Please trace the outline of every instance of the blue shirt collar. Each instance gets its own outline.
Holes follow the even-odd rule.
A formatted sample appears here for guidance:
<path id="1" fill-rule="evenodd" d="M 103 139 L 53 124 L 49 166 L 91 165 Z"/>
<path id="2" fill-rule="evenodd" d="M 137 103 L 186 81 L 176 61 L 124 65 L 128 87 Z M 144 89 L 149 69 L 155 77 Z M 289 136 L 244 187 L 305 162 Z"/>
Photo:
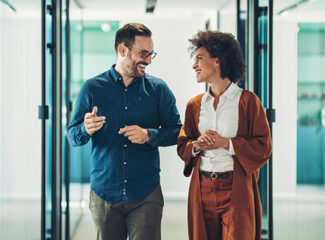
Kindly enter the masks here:
<path id="1" fill-rule="evenodd" d="M 122 80 L 122 78 L 115 70 L 115 68 L 114 70 L 116 64 L 114 64 L 113 66 L 112 64 L 110 71 L 109 69 L 109 74 L 114 81 L 116 82 L 120 80 Z"/>

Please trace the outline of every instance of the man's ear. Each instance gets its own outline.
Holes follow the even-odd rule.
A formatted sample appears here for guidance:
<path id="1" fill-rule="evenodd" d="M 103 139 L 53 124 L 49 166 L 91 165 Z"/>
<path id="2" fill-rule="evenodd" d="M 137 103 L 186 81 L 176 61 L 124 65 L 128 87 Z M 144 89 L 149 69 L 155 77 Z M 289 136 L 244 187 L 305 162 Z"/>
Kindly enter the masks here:
<path id="1" fill-rule="evenodd" d="M 122 43 L 118 45 L 118 54 L 122 56 L 123 57 L 125 57 L 127 54 L 127 47 L 123 44 Z"/>

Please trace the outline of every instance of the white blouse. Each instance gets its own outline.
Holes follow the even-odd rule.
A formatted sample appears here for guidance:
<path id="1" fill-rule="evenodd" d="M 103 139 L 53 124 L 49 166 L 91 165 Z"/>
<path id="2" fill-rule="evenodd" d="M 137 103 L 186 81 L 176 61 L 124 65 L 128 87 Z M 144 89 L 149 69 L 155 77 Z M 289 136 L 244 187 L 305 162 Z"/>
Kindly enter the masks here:
<path id="1" fill-rule="evenodd" d="M 220 96 L 216 111 L 213 106 L 214 98 L 210 93 L 210 88 L 202 97 L 200 112 L 199 123 L 198 125 L 200 133 L 203 134 L 207 130 L 213 130 L 218 132 L 222 136 L 229 139 L 229 150 L 222 148 L 211 150 L 203 151 L 200 168 L 202 170 L 213 172 L 219 172 L 232 171 L 234 163 L 232 157 L 235 153 L 233 147 L 231 139 L 237 135 L 238 125 L 238 116 L 239 112 L 238 110 L 239 102 L 242 91 L 236 84 L 232 83 L 227 90 Z"/>

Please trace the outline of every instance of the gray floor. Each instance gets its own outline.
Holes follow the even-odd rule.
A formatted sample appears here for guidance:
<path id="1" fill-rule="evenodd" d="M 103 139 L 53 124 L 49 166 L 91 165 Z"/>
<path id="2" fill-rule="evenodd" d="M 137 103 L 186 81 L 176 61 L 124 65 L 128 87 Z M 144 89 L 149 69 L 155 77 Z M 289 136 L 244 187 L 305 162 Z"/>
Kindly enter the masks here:
<path id="1" fill-rule="evenodd" d="M 297 197 L 291 200 L 285 199 L 281 199 L 274 200 L 274 240 L 320 240 L 325 239 L 325 187 L 303 186 L 297 187 Z M 35 240 L 40 239 L 40 200 L 9 200 L 11 201 L 0 200 L 0 239 L 7 240 Z M 165 198 L 165 203 L 162 226 L 162 240 L 187 240 L 186 213 L 187 205 L 185 201 L 172 201 Z M 78 226 L 74 232 L 72 240 L 90 240 L 95 239 L 95 232 L 93 223 L 88 208 L 88 194 L 85 190 L 85 201 L 81 203 L 75 202 L 71 204 L 71 222 L 74 226 Z M 80 209 L 83 213 L 81 218 L 79 218 L 80 214 Z"/>
<path id="2" fill-rule="evenodd" d="M 325 187 L 303 186 L 297 187 L 297 198 L 289 200 L 283 199 L 274 200 L 274 240 L 320 240 L 325 239 Z M 171 201 L 167 199 L 165 203 L 162 225 L 162 240 L 186 240 L 187 239 L 186 213 L 187 205 L 186 201 Z M 73 240 L 84 240 L 95 239 L 95 235 L 94 226 L 89 212 L 87 208 L 85 208 L 83 217 L 72 239 Z M 263 225 L 267 225 L 266 219 Z"/>

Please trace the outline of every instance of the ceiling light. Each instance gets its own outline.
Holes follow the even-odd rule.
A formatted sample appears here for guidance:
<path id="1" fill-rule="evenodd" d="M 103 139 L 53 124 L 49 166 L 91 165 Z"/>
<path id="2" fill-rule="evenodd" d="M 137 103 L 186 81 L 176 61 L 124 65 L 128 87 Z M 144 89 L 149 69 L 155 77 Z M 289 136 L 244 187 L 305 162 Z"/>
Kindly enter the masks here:
<path id="1" fill-rule="evenodd" d="M 157 0 L 147 0 L 146 3 L 146 13 L 152 13 L 154 12 Z"/>
<path id="2" fill-rule="evenodd" d="M 286 17 L 289 13 L 288 11 L 285 11 L 280 14 L 282 17 Z"/>
<path id="3" fill-rule="evenodd" d="M 80 32 L 81 31 L 83 30 L 83 26 L 81 24 L 77 24 L 75 27 L 75 30 Z"/>
<path id="4" fill-rule="evenodd" d="M 101 26 L 102 31 L 105 32 L 110 32 L 111 28 L 110 24 L 106 23 L 102 23 Z"/>

